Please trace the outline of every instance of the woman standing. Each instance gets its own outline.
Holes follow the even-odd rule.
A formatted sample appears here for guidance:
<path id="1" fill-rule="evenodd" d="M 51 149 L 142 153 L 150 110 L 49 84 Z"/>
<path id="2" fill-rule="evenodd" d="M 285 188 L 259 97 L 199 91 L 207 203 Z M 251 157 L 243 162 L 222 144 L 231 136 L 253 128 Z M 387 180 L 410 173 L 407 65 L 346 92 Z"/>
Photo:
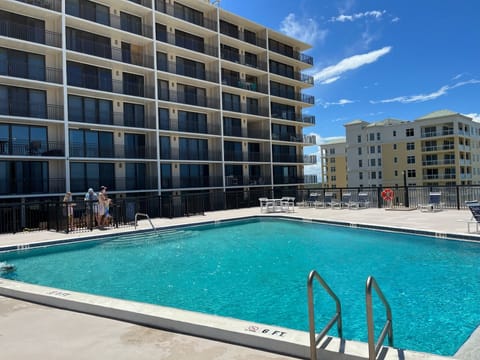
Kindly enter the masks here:
<path id="1" fill-rule="evenodd" d="M 67 192 L 64 197 L 63 201 L 65 204 L 67 212 L 69 230 L 75 229 L 74 228 L 74 211 L 73 207 L 76 205 L 73 201 L 71 192 Z"/>

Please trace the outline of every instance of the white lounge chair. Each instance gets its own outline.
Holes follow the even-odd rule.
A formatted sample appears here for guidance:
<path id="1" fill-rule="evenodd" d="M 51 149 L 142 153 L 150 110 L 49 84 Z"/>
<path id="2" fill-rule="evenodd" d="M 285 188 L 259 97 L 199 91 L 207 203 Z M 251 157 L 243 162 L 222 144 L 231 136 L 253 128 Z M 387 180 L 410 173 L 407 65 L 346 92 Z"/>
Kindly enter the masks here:
<path id="1" fill-rule="evenodd" d="M 430 212 L 439 211 L 443 209 L 444 205 L 445 204 L 441 202 L 441 192 L 430 192 L 429 196 L 429 200 L 428 204 L 418 204 L 418 208 L 423 212 Z"/>
<path id="2" fill-rule="evenodd" d="M 368 208 L 370 203 L 368 193 L 360 192 L 362 193 L 358 193 L 358 196 L 357 201 L 354 201 L 350 203 L 350 207 L 351 209 L 355 209 Z"/>
<path id="3" fill-rule="evenodd" d="M 294 212 L 294 209 L 295 197 L 282 197 L 281 202 L 281 207 L 282 211 L 287 212 Z"/>
<path id="4" fill-rule="evenodd" d="M 473 203 L 473 202 L 467 205 L 472 214 L 472 218 L 471 219 L 467 221 L 468 232 L 470 232 L 470 225 L 473 224 L 476 226 L 476 232 L 480 231 L 479 230 L 480 218 L 480 203 Z"/>
<path id="5" fill-rule="evenodd" d="M 275 212 L 274 211 L 275 209 L 273 200 L 265 197 L 261 197 L 263 198 L 259 198 L 260 208 L 261 213 Z"/>

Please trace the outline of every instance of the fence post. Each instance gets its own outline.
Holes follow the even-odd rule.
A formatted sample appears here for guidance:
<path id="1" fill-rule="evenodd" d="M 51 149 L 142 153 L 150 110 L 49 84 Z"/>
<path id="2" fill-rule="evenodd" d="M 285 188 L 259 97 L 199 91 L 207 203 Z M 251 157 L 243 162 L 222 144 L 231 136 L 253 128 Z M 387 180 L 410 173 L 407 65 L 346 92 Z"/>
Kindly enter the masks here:
<path id="1" fill-rule="evenodd" d="M 459 189 L 459 185 L 456 185 L 456 198 L 457 206 L 457 210 L 460 210 L 460 198 Z"/>
<path id="2" fill-rule="evenodd" d="M 378 187 L 376 188 L 377 190 L 377 205 L 378 203 L 377 207 L 380 208 L 384 207 L 382 205 L 382 200 L 383 200 L 381 196 L 382 188 Z"/>

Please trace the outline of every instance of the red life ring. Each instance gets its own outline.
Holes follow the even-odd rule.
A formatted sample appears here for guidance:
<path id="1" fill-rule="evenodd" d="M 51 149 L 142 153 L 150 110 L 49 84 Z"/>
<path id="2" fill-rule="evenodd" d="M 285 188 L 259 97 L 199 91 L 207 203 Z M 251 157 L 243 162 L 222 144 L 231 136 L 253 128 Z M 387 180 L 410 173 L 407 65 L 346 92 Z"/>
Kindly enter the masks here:
<path id="1" fill-rule="evenodd" d="M 384 190 L 383 190 L 381 194 L 382 198 L 386 201 L 390 201 L 393 200 L 394 196 L 394 193 L 392 189 L 388 188 Z"/>

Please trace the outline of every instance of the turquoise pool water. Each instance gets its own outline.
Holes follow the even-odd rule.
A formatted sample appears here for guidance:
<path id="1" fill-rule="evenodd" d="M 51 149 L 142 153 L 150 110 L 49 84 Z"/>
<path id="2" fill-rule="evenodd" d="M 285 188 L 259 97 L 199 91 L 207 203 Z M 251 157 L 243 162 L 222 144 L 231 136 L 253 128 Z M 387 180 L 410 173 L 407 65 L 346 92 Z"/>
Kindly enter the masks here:
<path id="1" fill-rule="evenodd" d="M 191 227 L 162 235 L 147 233 L 34 249 L 18 252 L 0 253 L 0 260 L 16 265 L 16 272 L 1 274 L 5 278 L 64 289 L 157 304 L 308 331 L 306 279 L 310 271 L 316 269 L 340 298 L 343 310 L 344 338 L 366 341 L 365 283 L 368 276 L 373 275 L 392 306 L 395 347 L 452 356 L 480 323 L 480 244 L 444 240 L 407 234 L 382 232 L 295 221 L 263 219 Z M 318 329 L 329 320 L 335 309 L 333 302 L 316 285 L 316 310 Z M 384 309 L 374 296 L 376 324 L 381 327 L 384 321 Z"/>

